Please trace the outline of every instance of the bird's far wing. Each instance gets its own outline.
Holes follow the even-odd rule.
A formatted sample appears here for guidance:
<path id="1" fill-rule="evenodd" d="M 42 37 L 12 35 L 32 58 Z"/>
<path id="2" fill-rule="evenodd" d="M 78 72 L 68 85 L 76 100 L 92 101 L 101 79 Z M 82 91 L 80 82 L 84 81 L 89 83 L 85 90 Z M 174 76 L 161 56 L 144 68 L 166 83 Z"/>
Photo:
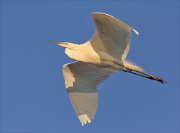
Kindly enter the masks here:
<path id="1" fill-rule="evenodd" d="M 120 60 L 124 60 L 126 57 L 128 53 L 129 49 L 131 33 L 132 29 L 137 35 L 138 33 L 138 32 L 130 26 L 118 20 L 112 16 L 104 13 L 93 13 L 91 14 L 92 16 L 96 27 L 96 31 L 94 35 L 90 40 L 90 42 L 93 48 L 97 51 L 102 51 L 107 53 L 114 57 L 115 59 Z"/>
<path id="2" fill-rule="evenodd" d="M 66 88 L 72 104 L 75 111 L 82 125 L 84 125 L 88 122 L 89 123 L 91 123 L 91 121 L 94 117 L 97 109 L 98 101 L 98 93 L 96 88 L 98 84 L 105 80 L 108 77 L 112 74 L 115 70 L 108 68 L 99 67 L 95 65 L 81 62 L 77 61 L 69 64 L 65 64 L 63 67 L 63 72 L 65 83 Z"/>

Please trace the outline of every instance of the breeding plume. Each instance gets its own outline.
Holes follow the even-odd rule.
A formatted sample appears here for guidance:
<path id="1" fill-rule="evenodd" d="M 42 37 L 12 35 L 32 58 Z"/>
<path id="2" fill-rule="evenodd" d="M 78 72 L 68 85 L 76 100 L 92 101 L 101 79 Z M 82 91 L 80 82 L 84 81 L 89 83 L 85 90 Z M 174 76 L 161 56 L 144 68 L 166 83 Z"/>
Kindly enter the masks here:
<path id="1" fill-rule="evenodd" d="M 63 74 L 67 91 L 74 109 L 80 121 L 83 126 L 87 123 L 91 123 L 92 120 L 95 116 L 98 104 L 98 93 L 97 86 L 115 72 L 122 71 L 130 73 L 153 80 L 160 81 L 158 82 L 164 83 L 165 81 L 159 77 L 148 74 L 140 67 L 126 60 L 127 55 L 129 50 L 131 33 L 133 30 L 138 36 L 138 32 L 132 27 L 120 21 L 114 17 L 110 15 L 103 13 L 91 13 L 92 17 L 94 21 L 96 27 L 96 31 L 92 38 L 84 43 L 79 45 L 73 43 L 65 42 L 56 42 L 50 41 L 51 43 L 56 44 L 60 46 L 65 47 L 65 51 L 66 55 L 77 61 L 63 65 Z"/>

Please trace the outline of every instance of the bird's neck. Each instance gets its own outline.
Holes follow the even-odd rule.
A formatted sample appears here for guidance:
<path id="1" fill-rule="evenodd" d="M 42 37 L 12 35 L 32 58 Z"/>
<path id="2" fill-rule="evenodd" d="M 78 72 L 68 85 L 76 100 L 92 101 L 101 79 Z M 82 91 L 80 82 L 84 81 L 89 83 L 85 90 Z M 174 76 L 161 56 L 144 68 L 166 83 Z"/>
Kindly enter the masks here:
<path id="1" fill-rule="evenodd" d="M 80 45 L 74 44 L 72 43 L 68 43 L 68 44 L 65 50 L 65 54 L 70 58 L 76 60 L 81 60 L 78 58 L 82 56 L 80 56 L 81 52 L 78 52 L 80 48 Z"/>
<path id="2" fill-rule="evenodd" d="M 85 55 L 86 47 L 83 45 L 78 45 L 70 43 L 72 44 L 68 45 L 68 48 L 65 49 L 65 54 L 70 58 L 78 61 L 87 62 L 85 57 L 87 56 L 85 56 L 86 54 Z"/>

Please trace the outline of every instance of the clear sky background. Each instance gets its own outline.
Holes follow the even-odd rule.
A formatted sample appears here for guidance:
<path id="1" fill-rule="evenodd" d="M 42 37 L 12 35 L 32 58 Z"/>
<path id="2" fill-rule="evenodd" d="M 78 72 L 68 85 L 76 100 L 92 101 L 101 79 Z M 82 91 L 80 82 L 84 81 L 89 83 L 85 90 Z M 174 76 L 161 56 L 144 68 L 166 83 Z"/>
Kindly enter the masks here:
<path id="1" fill-rule="evenodd" d="M 0 7 L 0 18 L 1 70 L 1 89 L 0 130 L 2 133 L 14 131 L 19 132 L 95 132 L 101 131 L 128 132 L 163 132 L 167 132 L 171 133 L 180 131 L 179 124 L 180 124 L 179 87 L 180 75 L 179 54 L 180 45 L 179 38 L 180 34 L 179 7 L 179 2 L 174 0 L 128 1 L 105 1 L 86 1 L 36 0 L 1 0 Z M 129 24 L 139 31 L 140 36 L 132 35 L 130 51 L 128 57 L 128 59 L 143 67 L 147 72 L 164 77 L 169 82 L 164 85 L 157 82 L 121 72 L 116 73 L 99 86 L 99 106 L 95 118 L 91 124 L 82 127 L 74 112 L 65 88 L 62 73 L 62 65 L 72 61 L 64 53 L 64 49 L 55 45 L 48 43 L 48 40 L 59 41 L 68 41 L 76 43 L 82 43 L 89 39 L 93 34 L 95 29 L 90 13 L 95 11 L 108 13 Z"/>

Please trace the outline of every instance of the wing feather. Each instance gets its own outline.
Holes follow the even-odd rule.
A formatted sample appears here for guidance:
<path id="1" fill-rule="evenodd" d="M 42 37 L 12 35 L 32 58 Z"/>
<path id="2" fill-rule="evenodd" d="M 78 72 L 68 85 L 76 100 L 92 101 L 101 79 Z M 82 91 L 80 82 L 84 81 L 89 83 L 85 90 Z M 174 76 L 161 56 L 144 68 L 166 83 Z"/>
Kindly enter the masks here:
<path id="1" fill-rule="evenodd" d="M 120 60 L 124 60 L 126 57 L 128 53 L 129 49 L 131 33 L 132 29 L 135 33 L 139 33 L 137 31 L 130 26 L 122 22 L 110 15 L 103 13 L 92 13 L 92 16 L 96 27 L 96 31 L 94 35 L 90 40 L 90 43 L 93 48 L 97 51 L 102 51 L 114 57 L 115 59 Z"/>
<path id="2" fill-rule="evenodd" d="M 77 61 L 69 64 L 65 64 L 63 67 L 63 72 L 65 83 L 66 88 L 68 92 L 69 97 L 75 111 L 82 125 L 85 125 L 86 123 L 90 123 L 91 121 L 94 117 L 97 109 L 98 103 L 98 98 L 97 85 L 103 81 L 111 75 L 115 70 L 109 68 L 105 68 L 101 67 L 95 65 Z"/>

